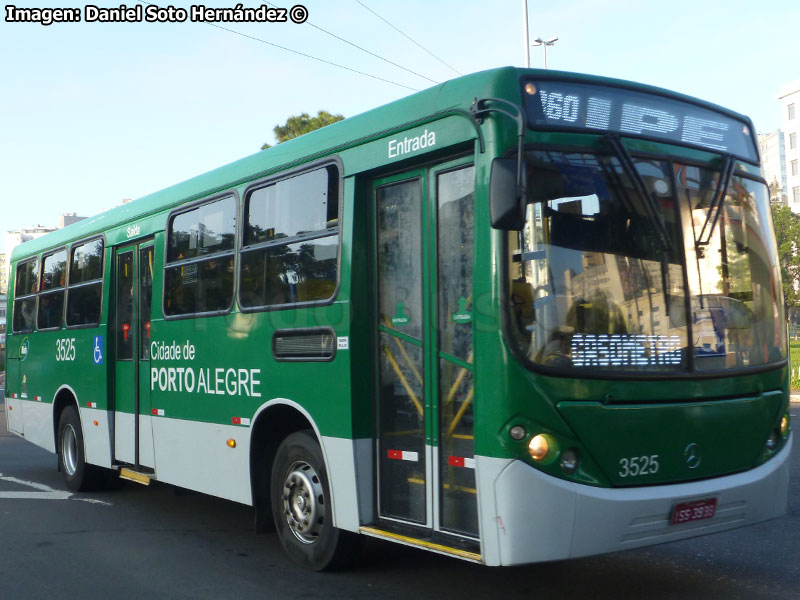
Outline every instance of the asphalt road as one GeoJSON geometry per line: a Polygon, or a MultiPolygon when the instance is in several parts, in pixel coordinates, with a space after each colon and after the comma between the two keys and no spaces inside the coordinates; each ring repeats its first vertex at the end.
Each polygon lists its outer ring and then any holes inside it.
{"type": "MultiPolygon", "coordinates": [[[[74,496],[65,491],[54,456],[6,432],[4,412],[0,412],[0,599],[150,598],[214,599],[391,598],[410,600],[453,598],[514,598],[669,599],[800,599],[800,457],[795,443],[789,515],[782,518],[740,530],[650,548],[576,560],[509,568],[489,568],[372,539],[366,540],[355,569],[345,573],[317,574],[296,567],[285,558],[273,533],[259,536],[252,533],[252,513],[248,507],[155,484],[148,488],[126,483],[120,491],[74,496]]],[[[800,404],[791,406],[795,425],[800,422],[800,404]]]]}

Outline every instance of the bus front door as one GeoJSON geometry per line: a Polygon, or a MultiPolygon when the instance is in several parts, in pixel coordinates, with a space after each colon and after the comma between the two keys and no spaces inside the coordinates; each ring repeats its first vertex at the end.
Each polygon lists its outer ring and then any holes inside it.
{"type": "Polygon", "coordinates": [[[144,242],[117,248],[115,252],[115,315],[110,324],[113,328],[114,360],[114,457],[116,461],[140,467],[155,468],[150,411],[149,357],[150,335],[150,310],[152,297],[154,248],[152,240],[144,242]]]}
{"type": "Polygon", "coordinates": [[[472,316],[473,220],[474,167],[461,161],[408,172],[375,181],[372,188],[375,205],[374,238],[377,392],[378,514],[383,523],[397,522],[432,535],[442,534],[477,539],[479,535],[474,452],[473,409],[476,400],[473,385],[473,320],[472,316]]]}

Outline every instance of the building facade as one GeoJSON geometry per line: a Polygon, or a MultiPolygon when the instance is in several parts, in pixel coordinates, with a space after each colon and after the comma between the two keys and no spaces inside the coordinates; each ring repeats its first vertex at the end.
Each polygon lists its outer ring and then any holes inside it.
{"type": "Polygon", "coordinates": [[[3,283],[4,287],[0,288],[0,293],[6,294],[8,289],[9,261],[14,248],[24,242],[38,238],[57,229],[39,225],[35,227],[16,230],[6,232],[5,239],[5,254],[2,266],[3,275],[0,279],[0,283],[3,283]]]}
{"type": "Polygon", "coordinates": [[[59,228],[63,228],[67,226],[80,221],[87,218],[83,216],[79,216],[75,213],[65,213],[60,216],[59,223],[59,228]]]}
{"type": "MultiPolygon", "coordinates": [[[[0,294],[4,294],[8,293],[9,265],[11,255],[14,248],[24,242],[35,239],[57,229],[56,228],[46,227],[38,224],[36,227],[19,229],[20,230],[7,231],[5,237],[4,254],[0,252],[0,294]]],[[[70,225],[86,218],[75,213],[65,213],[59,216],[59,229],[70,225]]]]}
{"type": "Polygon", "coordinates": [[[763,175],[770,188],[770,200],[774,203],[787,205],[787,187],[785,153],[785,148],[783,131],[779,130],[764,134],[758,134],[759,148],[762,164],[763,175]]]}
{"type": "Polygon", "coordinates": [[[800,213],[800,79],[782,86],[779,98],[781,102],[782,124],[784,135],[786,174],[786,192],[788,199],[788,204],[794,212],[800,213]]]}

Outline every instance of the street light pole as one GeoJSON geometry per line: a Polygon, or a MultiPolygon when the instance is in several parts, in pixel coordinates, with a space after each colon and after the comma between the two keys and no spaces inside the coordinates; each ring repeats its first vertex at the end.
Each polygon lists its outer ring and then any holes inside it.
{"type": "Polygon", "coordinates": [[[524,39],[525,64],[526,68],[530,68],[530,40],[529,36],[528,13],[527,0],[522,0],[523,10],[523,17],[524,39]]]}
{"type": "Polygon", "coordinates": [[[544,46],[544,68],[547,69],[547,46],[553,46],[558,39],[558,37],[556,37],[546,41],[541,38],[536,38],[535,42],[531,45],[536,46],[544,46]]]}

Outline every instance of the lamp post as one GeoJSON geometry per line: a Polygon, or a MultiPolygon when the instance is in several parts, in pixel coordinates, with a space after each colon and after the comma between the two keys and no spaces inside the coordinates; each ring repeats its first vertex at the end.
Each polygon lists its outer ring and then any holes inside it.
{"type": "Polygon", "coordinates": [[[527,0],[523,0],[523,18],[525,63],[526,68],[530,68],[530,40],[529,36],[528,15],[527,0]]]}
{"type": "Polygon", "coordinates": [[[531,46],[544,46],[544,68],[547,69],[547,46],[553,46],[558,39],[558,37],[556,37],[546,41],[541,38],[537,38],[531,46]]]}

